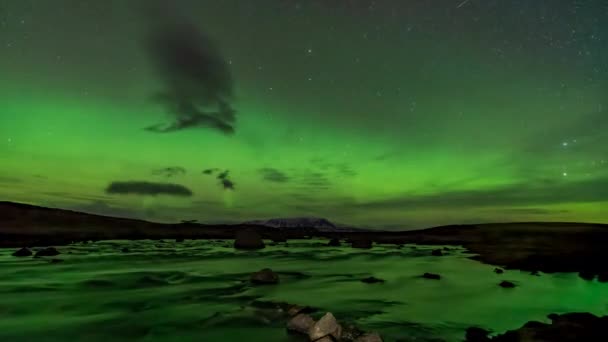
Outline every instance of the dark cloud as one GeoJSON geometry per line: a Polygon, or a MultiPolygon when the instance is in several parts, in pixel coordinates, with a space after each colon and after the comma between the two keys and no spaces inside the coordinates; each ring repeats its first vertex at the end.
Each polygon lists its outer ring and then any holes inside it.
{"type": "Polygon", "coordinates": [[[178,15],[176,11],[168,2],[147,7],[146,12],[150,17],[151,27],[146,46],[150,56],[159,72],[166,88],[152,98],[166,108],[171,118],[171,123],[151,125],[145,129],[159,133],[173,132],[189,128],[207,128],[219,131],[225,134],[233,134],[235,129],[236,113],[232,106],[234,84],[228,65],[214,42],[185,17],[178,15]]]}
{"type": "Polygon", "coordinates": [[[130,194],[151,196],[164,195],[178,196],[189,197],[193,195],[191,190],[179,184],[165,183],[157,183],[142,181],[128,181],[120,182],[114,181],[106,189],[106,193],[111,194],[116,194],[125,195],[130,194]]]}
{"type": "Polygon", "coordinates": [[[316,168],[322,171],[327,172],[331,172],[339,176],[348,177],[352,177],[357,175],[357,173],[352,166],[347,163],[340,163],[332,162],[324,158],[317,157],[310,159],[310,163],[316,168]]]}
{"type": "Polygon", "coordinates": [[[220,182],[224,188],[224,189],[229,190],[234,190],[234,182],[228,179],[221,179],[220,182]]]}
{"type": "Polygon", "coordinates": [[[160,169],[155,170],[154,169],[152,173],[155,175],[162,176],[169,178],[186,174],[186,169],[182,167],[176,166],[172,167],[168,167],[160,169]]]}
{"type": "Polygon", "coordinates": [[[229,190],[234,190],[235,186],[234,182],[229,179],[229,170],[226,170],[218,174],[216,178],[219,180],[224,189],[229,190]]]}
{"type": "Polygon", "coordinates": [[[331,185],[331,183],[325,174],[321,172],[310,172],[302,176],[299,183],[307,187],[318,189],[328,189],[331,185]]]}
{"type": "Polygon", "coordinates": [[[271,182],[284,183],[289,181],[289,177],[284,173],[276,169],[272,168],[263,168],[258,170],[264,180],[271,182]]]}
{"type": "Polygon", "coordinates": [[[396,198],[355,204],[358,208],[375,209],[397,209],[401,210],[431,208],[470,208],[496,206],[513,206],[542,205],[601,202],[608,201],[608,177],[579,181],[562,180],[513,184],[501,187],[478,190],[468,190],[446,192],[429,195],[404,195],[396,198]]]}
{"type": "Polygon", "coordinates": [[[211,175],[215,172],[220,170],[217,168],[209,168],[211,169],[206,169],[202,171],[202,173],[207,175],[211,175]]]}

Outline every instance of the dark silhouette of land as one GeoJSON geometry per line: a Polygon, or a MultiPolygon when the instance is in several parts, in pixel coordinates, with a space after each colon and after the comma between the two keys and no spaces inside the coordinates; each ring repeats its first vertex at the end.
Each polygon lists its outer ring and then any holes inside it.
{"type": "MultiPolygon", "coordinates": [[[[608,281],[608,225],[577,223],[512,223],[445,226],[413,231],[351,231],[342,228],[335,231],[310,227],[269,227],[255,224],[209,225],[192,222],[165,224],[132,219],[117,218],[9,202],[0,202],[0,247],[22,247],[62,245],[77,241],[131,239],[234,239],[238,232],[253,231],[263,238],[279,242],[294,239],[317,237],[347,241],[356,248],[370,248],[373,242],[400,245],[410,243],[432,245],[459,245],[478,255],[472,257],[482,262],[502,267],[537,272],[579,272],[584,279],[592,279],[596,276],[602,281],[608,281]]],[[[437,257],[441,257],[441,253],[436,253],[437,257]]]]}

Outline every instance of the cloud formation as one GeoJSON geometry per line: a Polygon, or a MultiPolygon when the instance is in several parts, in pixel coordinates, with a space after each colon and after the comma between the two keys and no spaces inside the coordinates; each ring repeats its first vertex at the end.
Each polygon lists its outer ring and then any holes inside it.
{"type": "Polygon", "coordinates": [[[225,170],[221,172],[220,173],[218,168],[210,168],[202,171],[203,174],[208,175],[212,175],[217,172],[218,172],[215,178],[219,180],[219,184],[226,190],[234,190],[235,188],[235,184],[229,177],[230,170],[225,170]]]}
{"type": "Polygon", "coordinates": [[[229,190],[234,190],[234,188],[235,184],[228,178],[229,176],[229,170],[226,170],[218,174],[216,178],[219,180],[224,189],[229,190]]]}
{"type": "Polygon", "coordinates": [[[168,167],[160,169],[153,170],[152,173],[154,175],[163,176],[169,178],[186,174],[186,169],[182,167],[176,166],[172,167],[168,167]]]}
{"type": "Polygon", "coordinates": [[[270,182],[283,183],[288,182],[290,178],[284,173],[276,169],[272,168],[263,168],[258,170],[262,177],[262,179],[270,182]]]}
{"type": "Polygon", "coordinates": [[[401,210],[431,208],[475,208],[497,206],[507,206],[546,205],[574,203],[608,202],[608,177],[599,178],[576,181],[562,180],[511,184],[505,186],[486,189],[450,191],[427,195],[405,194],[399,197],[355,204],[356,207],[368,209],[397,209],[401,210]]]}
{"type": "Polygon", "coordinates": [[[106,189],[106,193],[120,195],[128,195],[130,194],[148,196],[167,195],[173,196],[190,197],[194,194],[192,191],[184,186],[178,184],[168,183],[158,183],[143,181],[116,181],[109,184],[109,185],[106,189]]]}
{"type": "Polygon", "coordinates": [[[166,3],[162,6],[158,5],[147,9],[152,24],[146,44],[147,50],[164,83],[165,89],[152,96],[155,102],[165,107],[171,119],[170,123],[150,125],[146,130],[158,133],[166,133],[191,128],[209,128],[229,135],[235,132],[236,112],[232,106],[234,83],[228,65],[216,45],[209,37],[186,18],[180,15],[166,3]]]}

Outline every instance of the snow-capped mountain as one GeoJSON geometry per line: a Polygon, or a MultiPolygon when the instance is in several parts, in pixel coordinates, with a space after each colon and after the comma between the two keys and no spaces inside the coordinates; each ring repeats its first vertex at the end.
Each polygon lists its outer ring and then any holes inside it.
{"type": "Polygon", "coordinates": [[[335,229],[337,225],[335,225],[328,220],[323,218],[317,218],[299,217],[297,218],[274,218],[266,220],[257,220],[245,222],[245,224],[252,224],[278,228],[315,228],[320,230],[325,229],[335,229]]]}
{"type": "Polygon", "coordinates": [[[368,231],[367,229],[353,228],[349,226],[335,224],[324,218],[304,217],[298,217],[294,218],[275,218],[264,220],[256,220],[244,222],[243,224],[259,225],[268,227],[279,228],[313,228],[321,232],[345,232],[364,231],[368,231]]]}

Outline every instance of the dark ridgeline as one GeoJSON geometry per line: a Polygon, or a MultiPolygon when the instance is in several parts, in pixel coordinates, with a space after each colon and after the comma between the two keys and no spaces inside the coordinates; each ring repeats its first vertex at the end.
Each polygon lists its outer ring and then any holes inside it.
{"type": "MultiPolygon", "coordinates": [[[[477,254],[474,259],[508,269],[519,269],[531,272],[579,272],[584,279],[608,280],[608,271],[605,266],[608,262],[608,225],[576,223],[514,223],[446,226],[414,231],[364,231],[339,227],[334,229],[307,227],[271,227],[258,224],[210,225],[188,221],[172,224],[153,223],[141,220],[109,217],[9,202],[0,202],[0,247],[24,247],[61,245],[76,241],[124,239],[225,239],[235,239],[237,232],[252,231],[264,239],[282,242],[292,239],[319,237],[332,239],[349,241],[353,247],[370,248],[375,244],[394,244],[398,246],[408,243],[423,245],[460,245],[477,254]]],[[[443,255],[445,251],[434,251],[434,255],[443,255]]]]}

